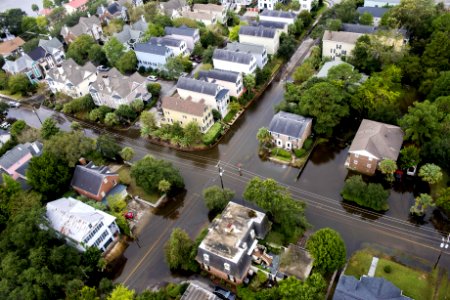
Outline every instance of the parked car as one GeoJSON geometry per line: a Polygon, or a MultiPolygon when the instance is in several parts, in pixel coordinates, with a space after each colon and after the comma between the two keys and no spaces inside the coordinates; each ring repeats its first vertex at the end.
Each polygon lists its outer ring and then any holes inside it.
{"type": "Polygon", "coordinates": [[[106,72],[110,70],[110,68],[103,65],[101,65],[97,67],[97,71],[102,72],[106,72]]]}
{"type": "Polygon", "coordinates": [[[213,293],[214,294],[221,299],[226,300],[235,300],[236,298],[234,294],[233,293],[218,286],[216,286],[213,293]]]}
{"type": "Polygon", "coordinates": [[[153,81],[154,82],[158,80],[158,77],[153,75],[151,75],[146,78],[148,81],[153,81]]]}
{"type": "Polygon", "coordinates": [[[127,219],[131,219],[129,220],[134,219],[134,213],[130,211],[126,213],[125,212],[124,217],[127,219]]]}
{"type": "Polygon", "coordinates": [[[16,107],[14,108],[20,107],[20,103],[15,101],[9,101],[8,104],[10,107],[16,107]]]}
{"type": "Polygon", "coordinates": [[[4,123],[0,124],[0,128],[2,129],[6,129],[5,130],[9,128],[9,127],[12,125],[7,122],[2,122],[4,123]]]}

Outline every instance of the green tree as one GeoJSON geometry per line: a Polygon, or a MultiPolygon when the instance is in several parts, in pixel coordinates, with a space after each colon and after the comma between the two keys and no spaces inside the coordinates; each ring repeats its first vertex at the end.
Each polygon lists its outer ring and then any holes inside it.
{"type": "Polygon", "coordinates": [[[76,38],[69,46],[67,52],[67,58],[72,58],[77,64],[82,65],[87,61],[91,47],[95,44],[95,41],[91,35],[86,34],[82,34],[76,38]]]}
{"type": "Polygon", "coordinates": [[[355,45],[354,49],[353,49],[349,58],[349,62],[353,65],[360,71],[369,74],[373,72],[381,70],[381,63],[380,59],[373,54],[373,49],[374,47],[372,39],[367,35],[362,35],[364,36],[359,37],[355,45]]]}
{"type": "Polygon", "coordinates": [[[31,84],[28,78],[25,74],[22,74],[18,73],[20,74],[15,74],[10,76],[8,80],[8,87],[11,94],[22,93],[20,94],[25,95],[30,91],[31,87],[31,84]]]}
{"type": "Polygon", "coordinates": [[[427,98],[431,101],[433,101],[439,97],[442,96],[446,96],[450,95],[450,71],[446,71],[448,72],[443,72],[440,76],[440,77],[435,80],[432,88],[430,93],[427,98]]]}
{"type": "Polygon", "coordinates": [[[443,174],[441,168],[437,165],[430,163],[429,163],[422,166],[419,171],[419,175],[422,179],[430,184],[435,184],[442,180],[443,174]]]}
{"type": "Polygon", "coordinates": [[[124,161],[129,161],[134,157],[135,153],[134,149],[130,147],[125,147],[120,151],[120,155],[124,161]]]}
{"type": "Polygon", "coordinates": [[[61,132],[53,136],[48,140],[44,141],[44,152],[48,152],[54,154],[58,158],[64,160],[70,167],[74,167],[78,160],[82,157],[94,150],[94,142],[92,139],[85,137],[83,132],[79,131],[71,131],[73,132],[65,133],[61,132]]]}
{"type": "Polygon", "coordinates": [[[150,133],[156,129],[156,121],[155,117],[153,113],[149,111],[145,111],[141,113],[140,119],[141,131],[141,135],[145,137],[150,135],[150,133]]]}
{"type": "Polygon", "coordinates": [[[104,123],[109,126],[114,126],[119,124],[119,118],[115,113],[111,112],[110,112],[106,114],[104,119],[104,123]]]}
{"type": "Polygon", "coordinates": [[[121,150],[120,146],[117,143],[113,138],[107,135],[101,135],[97,138],[96,143],[96,150],[105,158],[111,160],[115,160],[118,156],[121,150]]]}
{"type": "Polygon", "coordinates": [[[204,64],[212,64],[212,57],[215,49],[216,48],[210,45],[203,51],[202,58],[203,65],[204,64]]]}
{"type": "Polygon", "coordinates": [[[360,15],[359,19],[359,23],[363,25],[373,25],[373,21],[374,21],[373,15],[368,12],[364,12],[364,13],[360,15]]]}
{"type": "Polygon", "coordinates": [[[36,13],[39,11],[39,6],[38,5],[33,3],[31,6],[32,11],[36,13]]]}
{"type": "Polygon", "coordinates": [[[191,121],[184,127],[183,132],[184,137],[183,138],[186,145],[188,146],[200,143],[201,141],[202,136],[199,125],[196,121],[191,121]]]}
{"type": "Polygon", "coordinates": [[[179,228],[174,228],[164,248],[165,257],[170,269],[177,270],[183,270],[187,271],[191,269],[192,262],[191,261],[191,254],[194,244],[190,237],[185,231],[179,228]]]}
{"type": "Polygon", "coordinates": [[[311,63],[307,60],[303,64],[296,68],[293,74],[293,79],[296,84],[300,84],[306,81],[315,74],[315,70],[311,63]]]}
{"type": "Polygon", "coordinates": [[[321,82],[314,85],[304,92],[300,100],[299,107],[300,114],[311,116],[316,118],[315,131],[319,134],[331,135],[333,128],[339,124],[342,118],[348,116],[349,112],[349,108],[346,102],[342,91],[330,83],[326,82],[321,82]],[[317,99],[322,99],[318,103],[317,99]]]}
{"type": "Polygon", "coordinates": [[[134,164],[131,169],[131,176],[136,179],[136,184],[144,189],[148,193],[152,193],[157,191],[159,182],[164,179],[171,183],[171,190],[184,188],[184,183],[183,179],[178,170],[173,167],[171,163],[162,160],[158,160],[150,156],[146,156],[134,164]]]}
{"type": "MultiPolygon", "coordinates": [[[[8,82],[9,76],[6,72],[0,71],[0,88],[1,90],[5,90],[8,89],[8,82]]],[[[0,67],[3,67],[4,63],[4,59],[2,56],[0,59],[1,60],[0,67]]]]}
{"type": "Polygon", "coordinates": [[[26,13],[22,10],[18,8],[14,8],[12,9],[8,9],[2,13],[2,17],[0,21],[0,27],[4,28],[8,28],[9,32],[17,36],[22,34],[23,33],[22,28],[22,21],[26,15],[26,13]]]}
{"type": "Polygon", "coordinates": [[[91,46],[88,54],[88,58],[93,64],[97,66],[100,65],[104,65],[107,63],[107,59],[105,53],[100,45],[96,44],[95,44],[91,46]]]}
{"type": "Polygon", "coordinates": [[[439,191],[438,196],[435,203],[437,204],[435,205],[441,208],[445,211],[447,215],[450,215],[450,187],[448,187],[439,191]]]}
{"type": "Polygon", "coordinates": [[[16,120],[12,125],[10,129],[10,134],[14,137],[18,137],[27,126],[26,122],[23,120],[16,120]]]}
{"type": "Polygon", "coordinates": [[[119,118],[122,121],[130,122],[136,118],[137,116],[136,112],[132,109],[130,105],[122,104],[116,109],[115,113],[119,118]]]}
{"type": "Polygon", "coordinates": [[[413,41],[419,38],[427,38],[431,32],[432,28],[432,21],[436,14],[435,3],[431,0],[403,0],[400,4],[392,9],[392,15],[395,19],[399,21],[401,27],[406,28],[411,35],[411,38],[413,41]]]}
{"type": "Polygon", "coordinates": [[[119,284],[113,289],[111,293],[107,298],[107,300],[133,300],[135,296],[135,291],[133,290],[128,289],[128,288],[121,284],[119,284]]]}
{"type": "Polygon", "coordinates": [[[161,85],[158,83],[150,83],[148,84],[147,85],[147,89],[150,94],[151,92],[152,98],[153,99],[158,99],[161,91],[161,85]]]}
{"type": "Polygon", "coordinates": [[[226,206],[234,197],[235,193],[231,190],[226,188],[222,190],[219,186],[211,186],[204,189],[203,192],[203,197],[205,201],[206,207],[211,211],[215,212],[219,212],[223,210],[226,206]]]}
{"type": "Polygon", "coordinates": [[[107,113],[113,112],[112,111],[112,109],[106,106],[101,106],[99,107],[94,109],[89,112],[89,118],[90,120],[95,122],[97,121],[104,122],[107,113]]]}
{"type": "Polygon", "coordinates": [[[121,56],[119,60],[117,61],[116,65],[118,70],[123,74],[131,73],[135,71],[137,67],[137,59],[136,55],[134,51],[130,50],[121,56]]]}
{"type": "Polygon", "coordinates": [[[316,270],[323,274],[330,273],[344,266],[346,259],[346,249],[344,241],[338,232],[330,228],[324,228],[317,231],[310,236],[306,244],[306,248],[314,259],[313,265],[315,270],[316,270]]]}
{"type": "Polygon", "coordinates": [[[47,28],[48,24],[48,18],[47,20],[46,16],[37,16],[36,19],[36,24],[40,32],[45,32],[47,28]]]}
{"type": "Polygon", "coordinates": [[[408,145],[403,148],[400,152],[400,167],[403,169],[418,165],[420,161],[420,149],[413,145],[408,145]]]}
{"type": "Polygon", "coordinates": [[[115,37],[112,37],[107,41],[103,47],[103,50],[108,60],[112,66],[117,66],[117,63],[122,56],[125,50],[125,46],[115,37]]]}
{"type": "Polygon", "coordinates": [[[240,25],[235,25],[237,26],[232,27],[229,32],[229,36],[228,37],[230,41],[238,41],[239,37],[239,35],[240,25]]]}
{"type": "Polygon", "coordinates": [[[50,0],[43,0],[43,7],[48,9],[53,7],[54,5],[52,1],[50,0]]]}
{"type": "Polygon", "coordinates": [[[46,140],[60,132],[59,126],[58,128],[57,123],[54,119],[50,118],[46,118],[42,124],[41,130],[41,134],[42,138],[46,140]]]}
{"type": "Polygon", "coordinates": [[[251,74],[248,74],[244,76],[243,80],[243,84],[245,88],[249,91],[252,91],[256,85],[255,76],[251,74]]]}
{"type": "Polygon", "coordinates": [[[183,59],[181,56],[174,56],[176,57],[171,57],[168,59],[167,60],[166,66],[167,72],[169,77],[173,78],[177,78],[184,72],[184,68],[183,59]]]}
{"type": "Polygon", "coordinates": [[[162,179],[164,180],[159,181],[158,186],[158,190],[163,193],[167,193],[170,190],[171,186],[170,182],[166,181],[168,180],[162,179]]]}
{"type": "Polygon", "coordinates": [[[386,211],[389,207],[387,201],[389,195],[389,191],[385,190],[381,184],[376,184],[372,183],[366,184],[363,180],[361,175],[349,177],[345,182],[345,184],[341,193],[345,200],[354,202],[361,206],[368,207],[377,211],[386,211]]]}
{"type": "Polygon", "coordinates": [[[349,1],[343,1],[339,3],[334,6],[334,14],[335,18],[339,19],[344,23],[355,23],[358,17],[358,14],[356,9],[357,5],[356,1],[352,0],[347,0],[349,1]]]}
{"type": "Polygon", "coordinates": [[[361,74],[350,65],[348,64],[341,64],[330,68],[327,75],[327,79],[332,82],[341,87],[347,87],[351,85],[353,85],[357,83],[361,80],[361,74]]]}
{"type": "Polygon", "coordinates": [[[292,35],[287,35],[283,32],[280,36],[280,45],[277,52],[277,56],[281,58],[286,60],[291,57],[293,53],[294,53],[297,46],[296,42],[295,37],[291,36],[292,35]]]}
{"type": "Polygon", "coordinates": [[[393,173],[397,170],[397,165],[395,161],[390,159],[383,159],[378,165],[378,169],[385,175],[387,180],[391,182],[394,181],[393,173]]]}
{"type": "Polygon", "coordinates": [[[83,286],[79,293],[77,300],[97,300],[101,299],[97,296],[97,291],[95,287],[83,286]]]}
{"type": "Polygon", "coordinates": [[[3,102],[0,102],[0,115],[7,115],[9,108],[9,104],[5,102],[1,101],[3,102]]]}
{"type": "Polygon", "coordinates": [[[342,21],[340,19],[336,19],[332,18],[331,19],[327,19],[326,24],[326,26],[327,30],[334,31],[340,31],[342,26],[342,21]]]}
{"type": "Polygon", "coordinates": [[[256,137],[259,142],[260,146],[265,147],[270,147],[272,144],[272,137],[270,133],[266,127],[263,127],[258,130],[256,137]]]}
{"type": "Polygon", "coordinates": [[[112,212],[118,213],[122,213],[125,211],[127,204],[126,202],[120,194],[116,194],[107,197],[107,201],[108,205],[112,212]]]}
{"type": "Polygon", "coordinates": [[[81,131],[83,130],[83,126],[78,122],[74,121],[72,121],[70,127],[72,131],[81,131]]]}
{"type": "Polygon", "coordinates": [[[138,113],[139,113],[144,110],[145,105],[142,99],[135,99],[130,105],[133,110],[138,113]]]}
{"type": "Polygon", "coordinates": [[[434,206],[433,202],[433,198],[430,195],[422,193],[415,199],[415,204],[410,208],[410,212],[418,216],[422,216],[425,214],[426,210],[429,206],[434,206]]]}

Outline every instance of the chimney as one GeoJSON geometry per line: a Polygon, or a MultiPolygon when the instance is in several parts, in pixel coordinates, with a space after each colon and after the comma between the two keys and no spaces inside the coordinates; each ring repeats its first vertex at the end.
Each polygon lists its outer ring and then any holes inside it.
{"type": "Polygon", "coordinates": [[[86,159],[83,157],[82,156],[79,160],[79,163],[82,165],[86,165],[87,163],[86,159]]]}

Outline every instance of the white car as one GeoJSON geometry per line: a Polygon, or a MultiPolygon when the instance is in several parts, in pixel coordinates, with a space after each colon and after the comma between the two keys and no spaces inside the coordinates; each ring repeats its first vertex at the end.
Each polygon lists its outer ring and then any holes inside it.
{"type": "Polygon", "coordinates": [[[148,81],[153,81],[154,82],[158,80],[157,76],[151,75],[146,78],[148,81]]]}

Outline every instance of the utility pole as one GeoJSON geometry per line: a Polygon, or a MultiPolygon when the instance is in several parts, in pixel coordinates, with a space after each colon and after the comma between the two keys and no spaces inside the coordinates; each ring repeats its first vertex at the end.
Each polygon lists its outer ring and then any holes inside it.
{"type": "Polygon", "coordinates": [[[218,163],[216,166],[217,168],[218,166],[218,170],[221,183],[221,187],[224,192],[223,178],[222,178],[224,171],[224,170],[220,165],[220,159],[218,163]]]}
{"type": "Polygon", "coordinates": [[[32,111],[34,112],[38,119],[41,125],[42,125],[42,122],[39,116],[33,106],[32,111]]]}
{"type": "Polygon", "coordinates": [[[434,270],[436,268],[438,264],[442,254],[443,250],[446,249],[444,250],[448,249],[448,248],[450,244],[450,233],[449,233],[446,240],[443,236],[442,238],[442,242],[440,244],[440,249],[441,249],[438,257],[436,262],[434,266],[434,270]]]}

